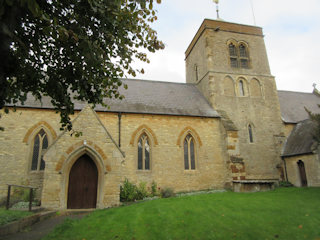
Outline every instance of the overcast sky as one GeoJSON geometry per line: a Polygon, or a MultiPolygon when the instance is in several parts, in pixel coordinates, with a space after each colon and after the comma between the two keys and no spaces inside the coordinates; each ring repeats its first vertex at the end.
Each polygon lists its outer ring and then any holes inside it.
{"type": "MultiPolygon", "coordinates": [[[[220,0],[219,7],[220,13],[220,17],[225,21],[243,24],[256,25],[262,27],[265,37],[265,41],[272,75],[276,77],[277,86],[279,90],[287,90],[294,91],[311,92],[313,88],[311,84],[316,83],[319,90],[320,88],[320,64],[316,61],[320,59],[320,48],[318,43],[320,39],[320,0],[307,0],[303,1],[293,0],[251,0],[253,6],[255,21],[253,15],[250,0],[220,0]]],[[[143,67],[146,73],[136,77],[142,79],[178,82],[185,82],[185,70],[184,53],[202,22],[205,18],[216,19],[216,7],[212,0],[162,0],[161,4],[156,6],[158,13],[158,20],[152,27],[158,32],[158,36],[165,44],[166,48],[149,56],[151,63],[138,65],[143,67]]]]}

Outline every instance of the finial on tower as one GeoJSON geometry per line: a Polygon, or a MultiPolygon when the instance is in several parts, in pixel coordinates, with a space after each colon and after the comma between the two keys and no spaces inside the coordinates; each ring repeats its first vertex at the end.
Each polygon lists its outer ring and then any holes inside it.
{"type": "Polygon", "coordinates": [[[219,14],[219,10],[218,3],[219,5],[219,0],[214,0],[212,1],[216,3],[216,5],[217,19],[219,20],[220,19],[219,14]]]}

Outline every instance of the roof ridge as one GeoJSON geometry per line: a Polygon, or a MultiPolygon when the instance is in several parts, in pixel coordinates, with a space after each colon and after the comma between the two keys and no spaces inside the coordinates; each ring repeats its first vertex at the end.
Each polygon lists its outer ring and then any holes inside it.
{"type": "Polygon", "coordinates": [[[126,78],[121,78],[121,80],[137,81],[146,82],[151,82],[149,83],[153,82],[153,83],[155,82],[160,83],[171,84],[184,85],[195,86],[195,84],[191,83],[174,82],[166,81],[156,80],[146,79],[142,79],[126,78]]]}
{"type": "Polygon", "coordinates": [[[284,90],[277,90],[277,92],[288,92],[295,93],[306,94],[315,95],[311,92],[300,92],[296,91],[284,90]]]}

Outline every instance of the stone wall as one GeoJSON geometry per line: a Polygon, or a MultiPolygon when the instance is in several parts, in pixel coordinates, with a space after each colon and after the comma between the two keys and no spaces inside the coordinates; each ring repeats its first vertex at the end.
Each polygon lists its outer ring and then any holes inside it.
{"type": "Polygon", "coordinates": [[[99,171],[97,208],[102,208],[119,204],[119,186],[126,177],[134,183],[146,182],[149,187],[154,180],[160,188],[171,187],[175,192],[208,189],[221,189],[231,185],[231,177],[228,168],[225,137],[221,132],[222,128],[220,118],[208,118],[139,114],[122,114],[121,121],[121,148],[118,148],[119,134],[119,119],[117,113],[95,112],[88,108],[72,117],[74,129],[83,132],[81,137],[70,136],[70,132],[60,132],[60,117],[54,111],[24,108],[20,108],[16,111],[3,116],[0,123],[6,130],[0,134],[0,159],[2,168],[0,170],[1,179],[0,188],[2,197],[6,194],[6,183],[32,185],[43,189],[41,198],[43,206],[56,209],[65,209],[67,201],[68,175],[73,163],[84,153],[88,154],[95,162],[99,171]],[[34,136],[42,127],[48,133],[50,146],[44,156],[46,164],[45,171],[31,171],[30,166],[34,136]],[[151,170],[137,170],[137,141],[144,131],[151,140],[151,170]],[[185,137],[190,132],[195,139],[196,170],[184,170],[183,142],[185,137]]]}
{"type": "Polygon", "coordinates": [[[238,132],[238,157],[243,159],[245,166],[247,179],[279,179],[279,174],[277,167],[281,162],[280,155],[281,145],[278,140],[284,137],[284,126],[281,119],[280,110],[276,86],[274,78],[270,73],[269,65],[261,29],[256,27],[210,20],[205,20],[199,31],[202,30],[201,34],[197,33],[196,39],[193,40],[186,53],[186,74],[188,83],[194,83],[217,111],[223,111],[234,124],[238,132]],[[231,67],[228,45],[228,41],[243,42],[248,46],[249,64],[249,68],[237,68],[231,67]],[[193,65],[204,65],[207,72],[203,74],[204,77],[197,82],[194,79],[194,72],[193,65]],[[244,96],[241,96],[239,89],[239,82],[242,78],[244,87],[244,96]],[[253,142],[250,142],[248,130],[249,123],[253,131],[253,142]]]}
{"type": "Polygon", "coordinates": [[[47,208],[62,209],[67,208],[67,202],[69,174],[72,166],[77,160],[81,156],[85,153],[89,155],[96,164],[98,171],[98,181],[97,204],[97,208],[101,208],[113,206],[119,204],[119,186],[122,169],[121,165],[124,160],[124,153],[118,148],[110,134],[101,122],[98,116],[91,108],[87,106],[78,115],[73,122],[73,129],[76,131],[81,131],[82,135],[79,137],[70,136],[68,132],[61,134],[48,150],[45,155],[46,167],[44,176],[44,180],[42,196],[42,205],[47,208]]]}
{"type": "Polygon", "coordinates": [[[157,183],[159,187],[170,187],[177,191],[188,191],[204,189],[219,189],[224,188],[226,182],[230,181],[227,177],[227,172],[225,155],[224,140],[221,135],[219,119],[190,117],[152,115],[123,114],[122,121],[121,140],[122,138],[121,148],[126,154],[124,171],[122,175],[123,179],[126,177],[130,180],[137,183],[143,181],[149,184],[153,181],[157,183]],[[144,130],[151,139],[151,170],[137,170],[137,146],[138,138],[144,130]],[[183,142],[185,137],[190,132],[195,138],[196,166],[196,170],[184,170],[183,142]]]}
{"type": "Polygon", "coordinates": [[[285,131],[285,136],[288,137],[289,137],[289,136],[293,129],[296,125],[297,124],[291,123],[284,123],[285,131]]]}
{"type": "Polygon", "coordinates": [[[304,164],[307,180],[307,185],[310,186],[315,187],[319,187],[320,185],[320,164],[319,155],[317,154],[307,154],[303,155],[296,156],[290,157],[285,157],[287,173],[289,182],[298,187],[302,186],[301,185],[301,182],[299,170],[297,162],[300,160],[302,160],[304,164]]]}
{"type": "MultiPolygon", "coordinates": [[[[43,110],[18,108],[15,112],[11,109],[9,115],[1,112],[2,116],[0,120],[0,125],[6,129],[0,132],[0,196],[5,196],[6,192],[6,184],[30,185],[39,188],[38,193],[41,192],[43,177],[43,171],[30,171],[31,167],[32,149],[34,137],[41,128],[45,128],[47,132],[51,132],[48,140],[50,145],[52,143],[59,133],[59,128],[60,116],[53,111],[42,109],[43,110]]],[[[39,194],[38,197],[42,197],[39,194]]]]}

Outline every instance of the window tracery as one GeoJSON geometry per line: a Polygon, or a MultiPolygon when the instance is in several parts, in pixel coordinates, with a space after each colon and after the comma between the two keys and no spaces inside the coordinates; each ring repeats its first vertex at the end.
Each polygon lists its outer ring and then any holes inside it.
{"type": "Polygon", "coordinates": [[[138,144],[138,170],[150,170],[150,149],[151,151],[150,141],[148,137],[144,132],[139,139],[138,144]]]}
{"type": "Polygon", "coordinates": [[[229,49],[230,61],[231,67],[237,68],[238,66],[238,59],[236,47],[233,43],[230,43],[229,45],[229,49]]]}
{"type": "Polygon", "coordinates": [[[46,133],[42,128],[35,136],[33,140],[33,146],[31,166],[31,170],[33,171],[37,171],[44,170],[45,168],[45,163],[43,159],[43,156],[45,151],[48,147],[49,146],[48,137],[46,133]]]}
{"type": "Polygon", "coordinates": [[[185,170],[195,170],[195,145],[193,136],[190,134],[188,134],[185,139],[184,142],[184,162],[185,170]]]}
{"type": "Polygon", "coordinates": [[[228,44],[230,61],[230,66],[234,68],[249,68],[249,58],[248,49],[246,45],[247,44],[241,43],[239,44],[235,41],[232,42],[228,44]]]}

